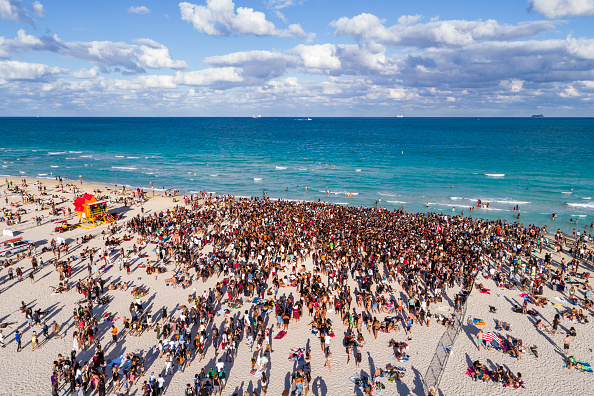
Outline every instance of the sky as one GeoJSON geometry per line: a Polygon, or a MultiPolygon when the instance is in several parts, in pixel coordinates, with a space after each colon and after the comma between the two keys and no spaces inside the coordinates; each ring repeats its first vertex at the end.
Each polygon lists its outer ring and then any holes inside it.
{"type": "Polygon", "coordinates": [[[430,116],[506,116],[525,117],[534,114],[563,117],[594,116],[594,0],[501,0],[494,2],[463,0],[341,0],[190,0],[183,2],[164,0],[0,0],[0,116],[253,116],[355,116],[359,117],[430,116]]]}

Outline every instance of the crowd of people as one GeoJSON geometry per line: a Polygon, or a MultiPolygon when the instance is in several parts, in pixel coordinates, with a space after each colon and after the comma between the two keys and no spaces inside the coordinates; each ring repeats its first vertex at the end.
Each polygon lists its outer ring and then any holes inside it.
{"type": "MultiPolygon", "coordinates": [[[[55,257],[51,262],[59,275],[59,293],[75,290],[83,296],[73,315],[72,352],[69,358],[57,357],[52,378],[53,395],[66,383],[72,392],[94,388],[99,395],[106,394],[111,380],[112,389],[128,391],[138,383],[144,395],[160,395],[164,390],[164,377],[192,368],[197,371],[193,384],[188,384],[186,395],[222,394],[227,380],[226,364],[232,364],[242,343],[255,353],[252,368],[261,386],[252,395],[265,394],[270,380],[270,356],[274,335],[281,337],[292,329],[290,324],[306,318],[326,357],[326,367],[331,371],[333,327],[340,322],[348,328],[342,341],[347,350],[347,363],[361,364],[360,348],[365,344],[364,327],[376,339],[381,332],[411,335],[415,326],[430,326],[431,320],[447,326],[450,320],[444,315],[431,313],[432,307],[446,299],[451,289],[459,288],[453,299],[453,312],[460,312],[478,273],[503,285],[519,274],[526,274],[524,286],[534,297],[540,285],[568,281],[570,266],[551,267],[551,256],[539,261],[531,253],[544,245],[546,229],[520,224],[430,213],[418,214],[374,208],[352,207],[314,202],[290,202],[265,198],[240,198],[202,194],[189,197],[172,209],[137,215],[109,227],[103,234],[104,245],[100,251],[85,248],[77,256],[76,266],[87,266],[88,277],[72,281],[75,262],[67,247],[49,246],[55,257]],[[167,266],[167,284],[187,289],[216,277],[216,287],[190,293],[184,304],[149,312],[138,299],[131,303],[120,332],[114,323],[109,332],[112,338],[109,344],[102,345],[106,337],[98,329],[97,305],[108,304],[107,290],[125,290],[121,284],[106,285],[102,277],[107,270],[130,269],[129,258],[133,254],[151,272],[167,266]],[[105,359],[105,350],[131,336],[141,336],[148,329],[157,333],[155,343],[165,367],[164,371],[143,381],[145,356],[126,356],[125,369],[105,359]],[[212,348],[219,359],[214,367],[199,367],[205,353],[212,348]],[[78,353],[95,348],[93,359],[87,362],[77,361],[78,353]],[[126,251],[120,247],[120,240],[135,242],[132,250],[126,251]],[[214,321],[221,312],[225,318],[220,326],[214,321]]],[[[291,376],[291,388],[299,395],[308,395],[311,378],[310,350],[305,350],[291,376]]],[[[473,370],[473,377],[504,379],[510,387],[521,383],[521,376],[498,372],[488,373],[478,363],[473,370]]],[[[591,257],[591,252],[576,244],[576,260],[591,257]]],[[[407,358],[404,345],[394,343],[396,359],[407,358]]],[[[130,290],[133,298],[141,298],[149,292],[137,286],[130,290]]],[[[522,343],[509,343],[509,349],[521,358],[522,343]]]]}

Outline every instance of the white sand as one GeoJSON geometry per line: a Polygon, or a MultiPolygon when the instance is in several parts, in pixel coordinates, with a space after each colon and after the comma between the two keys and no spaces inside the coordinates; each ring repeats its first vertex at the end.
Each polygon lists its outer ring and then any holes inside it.
{"type": "MultiPolygon", "coordinates": [[[[468,314],[485,319],[484,332],[494,330],[493,318],[497,317],[512,323],[514,337],[522,337],[526,346],[537,344],[542,355],[539,359],[526,355],[520,362],[496,351],[477,351],[472,337],[479,330],[474,326],[464,326],[454,347],[440,386],[441,394],[448,395],[506,394],[539,395],[561,390],[566,394],[589,394],[592,374],[563,369],[563,360],[558,351],[564,336],[563,330],[551,338],[537,331],[531,318],[510,312],[510,301],[521,302],[520,291],[503,291],[495,287],[492,281],[483,281],[484,286],[492,289],[491,295],[481,294],[474,290],[469,300],[468,314]],[[513,390],[494,384],[476,383],[465,375],[466,367],[477,359],[488,366],[501,364],[523,374],[526,389],[513,390]],[[498,314],[489,314],[488,305],[497,306],[498,314]]],[[[53,296],[49,286],[58,286],[59,276],[52,266],[47,266],[36,273],[34,285],[26,278],[31,267],[29,258],[15,264],[25,269],[25,280],[18,282],[16,278],[1,285],[0,323],[18,322],[3,331],[8,346],[0,351],[0,395],[35,395],[50,394],[50,379],[53,363],[59,353],[69,357],[72,344],[73,323],[72,312],[76,302],[83,298],[74,290],[53,296]],[[21,301],[34,308],[49,311],[49,315],[41,319],[50,323],[54,320],[63,325],[64,338],[45,341],[40,334],[41,349],[32,352],[30,344],[32,329],[41,334],[41,328],[29,328],[20,309],[21,301]],[[22,351],[17,354],[14,333],[17,329],[24,331],[22,351]]],[[[337,314],[328,314],[334,323],[335,337],[332,341],[333,364],[331,373],[324,366],[325,358],[318,339],[308,328],[309,319],[306,315],[298,322],[291,322],[288,335],[281,340],[273,340],[268,395],[280,395],[289,385],[290,374],[298,367],[288,359],[290,348],[310,346],[312,353],[312,381],[310,393],[317,396],[332,395],[363,394],[349,379],[357,370],[354,363],[346,365],[346,352],[341,342],[346,329],[337,314]]],[[[365,343],[360,371],[369,374],[377,367],[384,368],[389,363],[407,368],[406,376],[401,383],[382,382],[386,387],[382,394],[423,394],[422,379],[445,328],[433,320],[430,327],[413,326],[412,340],[408,341],[410,361],[402,364],[391,358],[392,348],[388,347],[388,340],[406,341],[403,329],[397,334],[380,333],[377,340],[364,329],[365,343]]],[[[166,287],[163,280],[172,273],[148,276],[144,270],[134,268],[130,276],[114,266],[103,275],[107,283],[117,280],[129,281],[136,285],[144,285],[151,290],[142,300],[146,309],[155,314],[165,306],[170,313],[177,304],[185,304],[195,286],[199,294],[216,284],[217,279],[211,278],[206,283],[196,282],[188,289],[166,287]]],[[[101,324],[100,337],[108,360],[130,351],[147,356],[146,374],[130,394],[141,395],[140,386],[151,372],[163,373],[165,361],[158,358],[155,332],[149,331],[138,337],[127,337],[115,346],[111,345],[110,324],[101,324]]],[[[237,359],[225,365],[229,378],[223,396],[260,390],[257,379],[250,375],[250,359],[253,355],[243,341],[239,347],[237,359]]],[[[39,227],[30,224],[29,217],[35,216],[33,204],[24,206],[32,212],[22,218],[26,223],[11,228],[25,228],[18,236],[36,242],[39,249],[59,235],[70,241],[80,234],[99,234],[88,246],[102,246],[101,227],[89,231],[77,229],[61,234],[53,234],[53,221],[39,227]]],[[[210,346],[202,362],[195,361],[181,373],[166,377],[167,395],[182,395],[186,385],[202,367],[211,368],[218,358],[210,346]]],[[[123,329],[122,321],[133,298],[129,291],[109,291],[105,291],[112,299],[109,304],[95,307],[94,314],[115,313],[120,319],[115,323],[119,330],[123,329]]],[[[592,332],[592,325],[573,324],[579,334],[572,341],[571,352],[576,358],[594,363],[592,332]]],[[[171,198],[154,197],[144,205],[145,213],[174,206],[171,198]]],[[[79,260],[74,265],[74,281],[87,276],[86,263],[79,260]]],[[[557,310],[554,306],[539,310],[550,323],[557,310]]],[[[96,351],[92,348],[78,355],[79,361],[88,361],[96,351]]],[[[124,221],[141,212],[140,207],[131,206],[124,221]]],[[[287,287],[280,290],[279,294],[297,293],[294,288],[287,287]]],[[[70,255],[75,255],[81,250],[73,241],[70,255]]],[[[144,250],[154,259],[153,244],[144,250]]],[[[72,194],[62,194],[70,200],[61,207],[71,206],[72,194]]],[[[550,297],[560,294],[547,289],[545,295],[550,297]]],[[[90,192],[97,187],[84,185],[83,191],[90,192]]],[[[47,262],[53,255],[46,253],[41,256],[47,262]]],[[[7,270],[3,269],[0,275],[7,280],[7,270]]],[[[275,322],[274,316],[269,318],[268,327],[275,322]]],[[[9,197],[12,202],[20,201],[19,197],[9,197]]],[[[30,181],[29,191],[37,191],[30,181]]],[[[450,298],[460,288],[449,291],[450,298]]],[[[432,306],[432,313],[438,313],[437,306],[432,306]]],[[[55,183],[46,181],[49,190],[55,183]]],[[[215,318],[218,326],[223,316],[215,318]]],[[[570,327],[567,322],[562,321],[562,327],[570,327]]],[[[3,194],[0,208],[5,206],[3,194]]],[[[251,304],[246,304],[241,310],[248,309],[251,304]]],[[[133,246],[131,241],[122,247],[133,246]]],[[[2,237],[0,242],[10,238],[2,237]]]]}

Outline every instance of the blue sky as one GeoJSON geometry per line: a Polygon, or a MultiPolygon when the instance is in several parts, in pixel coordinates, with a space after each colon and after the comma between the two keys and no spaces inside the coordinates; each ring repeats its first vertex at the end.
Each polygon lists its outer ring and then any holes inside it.
{"type": "Polygon", "coordinates": [[[303,0],[206,0],[181,2],[161,0],[113,1],[108,0],[54,1],[0,0],[0,116],[249,116],[256,113],[265,116],[523,116],[542,113],[548,116],[594,116],[594,0],[501,0],[496,2],[416,0],[367,1],[303,0]]]}

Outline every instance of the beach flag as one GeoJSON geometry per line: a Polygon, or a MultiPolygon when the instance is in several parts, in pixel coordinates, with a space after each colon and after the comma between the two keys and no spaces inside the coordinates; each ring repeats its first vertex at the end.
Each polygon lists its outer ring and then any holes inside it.
{"type": "Polygon", "coordinates": [[[483,341],[491,343],[494,341],[498,344],[503,340],[496,334],[491,332],[490,332],[488,333],[483,334],[483,338],[482,336],[483,341]]]}

